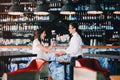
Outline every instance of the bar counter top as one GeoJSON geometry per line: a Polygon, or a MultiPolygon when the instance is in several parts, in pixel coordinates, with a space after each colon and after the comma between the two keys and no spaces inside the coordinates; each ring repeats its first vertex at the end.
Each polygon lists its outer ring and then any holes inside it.
{"type": "Polygon", "coordinates": [[[32,48],[32,46],[0,46],[0,48],[32,48]]]}
{"type": "MultiPolygon", "coordinates": [[[[109,48],[120,48],[120,46],[89,46],[85,45],[87,46],[83,46],[83,48],[102,48],[100,49],[109,48]]],[[[0,48],[32,48],[32,46],[0,46],[0,48]]],[[[53,48],[66,48],[68,46],[56,46],[53,48]]]]}
{"type": "Polygon", "coordinates": [[[83,48],[102,48],[100,49],[109,48],[120,48],[120,46],[83,46],[83,48]]]}

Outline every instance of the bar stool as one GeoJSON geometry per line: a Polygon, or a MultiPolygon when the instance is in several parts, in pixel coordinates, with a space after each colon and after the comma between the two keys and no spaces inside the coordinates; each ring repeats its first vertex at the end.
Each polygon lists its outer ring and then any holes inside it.
{"type": "Polygon", "coordinates": [[[66,80],[67,76],[66,73],[67,75],[67,70],[66,69],[68,64],[69,66],[70,62],[69,60],[59,60],[61,61],[57,61],[64,66],[64,80],[66,80]]]}
{"type": "MultiPolygon", "coordinates": [[[[32,60],[28,66],[24,68],[16,70],[17,71],[8,72],[3,74],[2,79],[3,80],[42,80],[40,79],[42,75],[40,74],[42,71],[42,68],[46,67],[47,63],[47,61],[43,59],[39,58],[32,60]]],[[[46,70],[44,69],[43,69],[44,72],[46,70]]],[[[43,76],[45,76],[44,74],[43,76]]],[[[45,80],[45,78],[43,79],[45,80]]]]}

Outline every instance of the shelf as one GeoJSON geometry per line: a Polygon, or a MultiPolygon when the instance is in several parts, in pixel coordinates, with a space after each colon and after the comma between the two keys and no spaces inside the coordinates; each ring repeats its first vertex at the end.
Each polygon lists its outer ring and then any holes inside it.
{"type": "MultiPolygon", "coordinates": [[[[115,21],[112,19],[107,19],[109,20],[101,19],[102,20],[94,19],[91,19],[87,20],[64,20],[62,21],[67,21],[71,22],[75,21],[76,22],[100,22],[111,21],[115,21]]],[[[116,21],[120,21],[120,20],[116,20],[116,21]]]]}
{"type": "Polygon", "coordinates": [[[8,13],[6,12],[0,12],[0,14],[4,14],[8,15],[8,13]]]}
{"type": "MultiPolygon", "coordinates": [[[[102,22],[109,21],[116,22],[114,21],[120,22],[120,20],[107,19],[100,19],[102,20],[94,19],[89,19],[87,20],[61,20],[64,21],[74,22],[72,21],[80,22],[78,21],[83,22],[102,22]]],[[[53,22],[50,20],[39,20],[35,21],[37,20],[31,21],[27,21],[29,20],[25,21],[0,21],[0,23],[31,23],[44,22],[53,22]]]]}
{"type": "Polygon", "coordinates": [[[106,5],[112,5],[118,3],[116,0],[105,0],[102,2],[106,5]]]}
{"type": "Polygon", "coordinates": [[[27,39],[34,38],[32,36],[28,37],[18,36],[19,37],[12,36],[14,37],[6,38],[2,37],[5,39],[27,39]]]}
{"type": "MultiPolygon", "coordinates": [[[[47,2],[49,6],[49,13],[51,13],[47,16],[41,16],[35,15],[34,16],[33,11],[36,5],[35,4],[31,5],[29,5],[33,3],[31,1],[29,4],[29,1],[24,3],[22,2],[20,2],[21,6],[25,8],[23,9],[27,12],[24,12],[24,15],[20,16],[14,16],[10,15],[7,13],[8,9],[12,4],[13,3],[0,3],[0,5],[4,5],[0,7],[4,7],[3,8],[7,7],[6,10],[1,11],[0,14],[0,29],[3,30],[10,31],[11,34],[13,34],[12,38],[15,39],[19,38],[20,39],[25,39],[29,38],[29,36],[21,37],[24,36],[26,33],[28,36],[29,32],[31,34],[34,32],[30,30],[40,29],[42,27],[47,28],[48,32],[47,33],[49,37],[52,36],[48,33],[52,30],[55,29],[56,31],[56,33],[60,33],[61,34],[66,33],[64,32],[65,30],[67,34],[69,32],[66,30],[69,24],[69,23],[73,22],[77,22],[79,25],[80,36],[82,34],[84,42],[85,40],[88,45],[89,45],[90,41],[90,39],[98,39],[96,40],[102,44],[99,45],[103,45],[107,44],[107,39],[111,38],[112,34],[112,31],[116,31],[115,30],[119,31],[120,21],[120,16],[118,15],[113,14],[113,12],[115,8],[116,2],[113,0],[97,0],[96,3],[99,3],[102,9],[103,13],[103,14],[98,15],[87,14],[88,6],[89,8],[90,1],[86,0],[73,0],[73,6],[75,7],[76,13],[75,15],[61,15],[60,12],[61,7],[64,5],[63,2],[58,5],[57,1],[53,2],[49,0],[49,1],[47,0],[47,2]],[[91,33],[92,32],[85,33],[83,34],[80,32],[85,30],[86,31],[91,31],[95,30],[95,32],[91,33]],[[106,30],[102,32],[98,32],[98,30],[106,30]],[[105,35],[102,35],[103,32],[105,32],[105,35]],[[21,35],[17,35],[17,38],[16,35],[17,33],[21,35]],[[64,30],[60,29],[63,27],[64,30]],[[6,6],[7,5],[9,6],[6,6]],[[30,9],[27,9],[28,8],[30,9]],[[7,12],[4,12],[5,11],[7,12]],[[29,12],[30,11],[32,12],[29,12]],[[89,37],[86,37],[87,36],[89,37]]],[[[104,46],[99,46],[99,48],[102,48],[104,46]]],[[[120,41],[116,40],[116,41],[120,42],[120,41]]]]}
{"type": "Polygon", "coordinates": [[[30,31],[30,33],[35,31],[34,30],[12,30],[9,32],[15,32],[26,33],[26,32],[29,33],[30,31]]]}
{"type": "Polygon", "coordinates": [[[0,21],[0,23],[31,23],[44,22],[52,22],[49,20],[40,20],[38,21],[0,21]]]}
{"type": "MultiPolygon", "coordinates": [[[[33,3],[31,2],[20,2],[20,5],[31,4],[33,3]]],[[[13,3],[0,3],[0,5],[6,6],[7,5],[13,5],[13,3]]]]}

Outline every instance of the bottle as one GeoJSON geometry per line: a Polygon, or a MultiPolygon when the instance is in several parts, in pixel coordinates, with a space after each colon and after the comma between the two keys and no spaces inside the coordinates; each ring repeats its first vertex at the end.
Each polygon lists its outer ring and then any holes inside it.
{"type": "Polygon", "coordinates": [[[56,46],[56,34],[55,30],[52,30],[51,33],[52,33],[51,40],[51,45],[56,46]]]}
{"type": "Polygon", "coordinates": [[[8,7],[5,7],[5,12],[8,12],[8,7]]]}
{"type": "Polygon", "coordinates": [[[27,11],[27,7],[28,6],[24,5],[24,11],[27,12],[28,10],[27,11]]]}
{"type": "Polygon", "coordinates": [[[90,39],[90,46],[93,46],[93,39],[90,39]]]}
{"type": "Polygon", "coordinates": [[[49,40],[46,38],[44,41],[44,46],[49,46],[49,40]]]}

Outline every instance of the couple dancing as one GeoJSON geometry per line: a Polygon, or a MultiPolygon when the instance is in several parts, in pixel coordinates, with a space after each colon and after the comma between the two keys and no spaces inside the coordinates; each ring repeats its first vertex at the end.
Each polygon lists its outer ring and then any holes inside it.
{"type": "MultiPolygon", "coordinates": [[[[46,48],[44,45],[44,42],[43,41],[46,36],[46,31],[44,29],[38,30],[37,29],[34,33],[34,39],[33,43],[32,48],[33,53],[37,54],[37,58],[44,58],[42,59],[53,61],[49,64],[44,66],[49,66],[47,67],[43,67],[48,69],[43,69],[43,71],[41,71],[41,76],[42,74],[42,72],[46,72],[46,76],[48,76],[48,80],[64,80],[64,68],[63,68],[64,66],[58,63],[60,62],[57,61],[62,60],[70,60],[72,56],[73,57],[78,56],[78,55],[82,55],[82,44],[83,46],[82,40],[80,36],[77,31],[78,31],[78,23],[70,23],[69,26],[69,32],[72,36],[69,43],[69,46],[64,50],[59,51],[55,51],[52,49],[53,47],[52,45],[46,48]]],[[[67,69],[67,80],[70,80],[69,67],[67,69]]]]}

